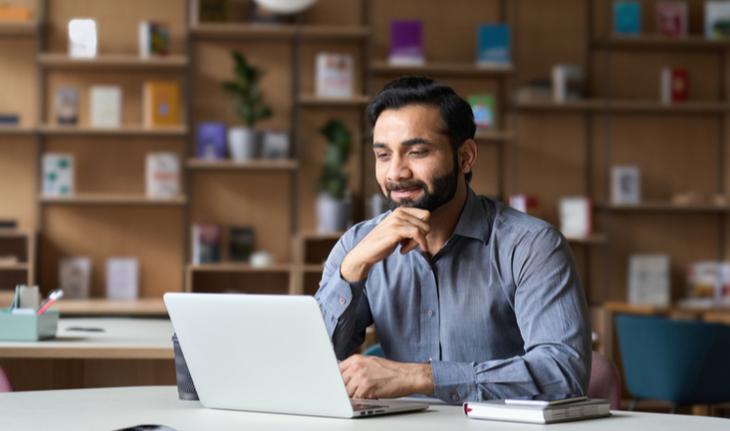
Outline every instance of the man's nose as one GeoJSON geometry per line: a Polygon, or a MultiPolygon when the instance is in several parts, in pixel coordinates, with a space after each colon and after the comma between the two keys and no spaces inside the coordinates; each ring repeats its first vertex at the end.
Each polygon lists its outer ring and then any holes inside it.
{"type": "Polygon", "coordinates": [[[392,182],[396,182],[400,180],[410,178],[411,174],[407,161],[399,155],[392,156],[388,167],[387,176],[388,181],[392,182]]]}

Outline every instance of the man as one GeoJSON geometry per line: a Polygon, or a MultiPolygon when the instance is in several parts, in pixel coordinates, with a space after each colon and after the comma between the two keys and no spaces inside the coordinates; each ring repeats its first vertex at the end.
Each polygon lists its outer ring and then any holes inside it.
{"type": "Polygon", "coordinates": [[[484,197],[477,197],[468,186],[477,155],[472,108],[450,88],[426,78],[405,77],[388,84],[367,107],[372,130],[377,182],[395,209],[373,219],[359,223],[342,236],[327,259],[317,298],[330,334],[349,395],[354,398],[387,398],[415,394],[432,395],[451,403],[542,394],[564,395],[586,393],[591,359],[590,330],[585,300],[566,241],[551,225],[484,197]],[[386,359],[352,354],[363,341],[366,327],[374,322],[386,359]]]}

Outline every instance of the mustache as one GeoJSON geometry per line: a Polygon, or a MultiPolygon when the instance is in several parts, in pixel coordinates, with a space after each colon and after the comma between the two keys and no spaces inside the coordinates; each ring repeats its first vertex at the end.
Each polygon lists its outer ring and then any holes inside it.
{"type": "Polygon", "coordinates": [[[426,186],[423,182],[415,180],[410,181],[397,182],[387,182],[385,186],[389,192],[396,191],[406,190],[416,188],[421,188],[425,190],[426,186]]]}

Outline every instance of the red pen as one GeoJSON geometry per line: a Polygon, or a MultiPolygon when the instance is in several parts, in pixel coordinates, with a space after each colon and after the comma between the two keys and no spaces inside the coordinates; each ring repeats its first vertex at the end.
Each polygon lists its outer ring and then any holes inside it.
{"type": "Polygon", "coordinates": [[[41,306],[37,312],[37,315],[40,315],[44,313],[59,299],[63,296],[63,291],[60,289],[56,289],[50,293],[48,297],[41,306]]]}

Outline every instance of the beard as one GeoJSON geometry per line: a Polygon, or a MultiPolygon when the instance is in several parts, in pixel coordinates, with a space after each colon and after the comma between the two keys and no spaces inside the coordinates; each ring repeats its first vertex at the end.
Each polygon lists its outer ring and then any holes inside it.
{"type": "Polygon", "coordinates": [[[432,212],[453,199],[456,193],[459,173],[457,161],[455,160],[451,171],[439,177],[434,178],[431,182],[433,191],[429,191],[427,184],[422,181],[416,180],[397,182],[387,182],[385,187],[391,210],[399,207],[403,207],[423,209],[432,212]],[[423,190],[423,196],[418,199],[403,199],[398,202],[393,201],[391,197],[391,192],[396,191],[413,189],[416,188],[423,190]]]}

